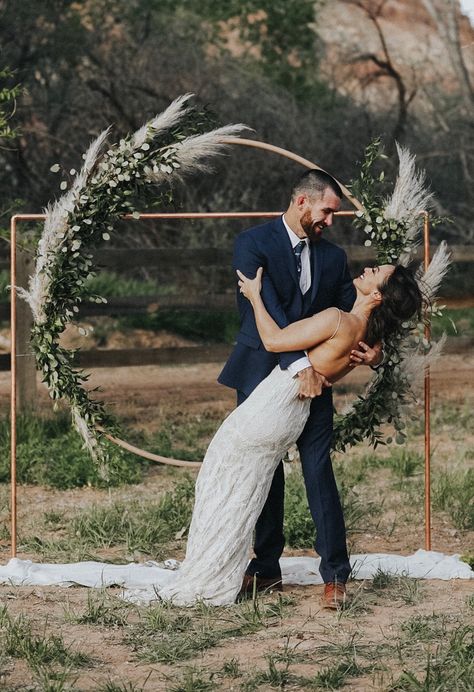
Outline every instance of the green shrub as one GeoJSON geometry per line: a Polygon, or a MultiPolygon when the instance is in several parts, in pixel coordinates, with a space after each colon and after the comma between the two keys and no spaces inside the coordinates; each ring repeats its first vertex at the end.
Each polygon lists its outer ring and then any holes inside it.
{"type": "MultiPolygon", "coordinates": [[[[64,489],[89,485],[100,486],[139,482],[142,477],[144,464],[114,445],[109,444],[110,464],[110,476],[107,483],[101,478],[96,465],[82,445],[82,440],[76,431],[72,429],[69,417],[64,414],[48,419],[30,416],[20,416],[17,422],[17,479],[19,483],[39,484],[64,489]]],[[[10,461],[9,457],[10,437],[10,420],[0,421],[0,482],[8,482],[10,477],[10,461]]]]}
{"type": "Polygon", "coordinates": [[[153,314],[140,314],[123,317],[119,321],[119,328],[125,329],[129,328],[156,330],[167,330],[187,338],[228,343],[233,343],[238,330],[239,320],[236,311],[219,311],[215,310],[203,311],[181,310],[163,310],[153,314]]]}
{"type": "Polygon", "coordinates": [[[114,272],[106,271],[101,272],[89,279],[86,285],[85,290],[86,295],[95,294],[105,297],[155,296],[163,294],[163,288],[153,281],[139,280],[118,275],[114,272]]]}
{"type": "Polygon", "coordinates": [[[470,336],[474,335],[474,308],[464,308],[452,309],[444,308],[442,316],[433,318],[432,333],[435,338],[439,338],[444,333],[450,336],[470,336]]]}

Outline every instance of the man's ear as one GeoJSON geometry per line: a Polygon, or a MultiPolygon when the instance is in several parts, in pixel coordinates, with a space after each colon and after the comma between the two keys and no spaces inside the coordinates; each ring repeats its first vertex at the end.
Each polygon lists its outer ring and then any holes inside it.
{"type": "Polygon", "coordinates": [[[304,194],[299,194],[296,198],[296,202],[297,206],[301,208],[308,200],[307,196],[304,194]]]}

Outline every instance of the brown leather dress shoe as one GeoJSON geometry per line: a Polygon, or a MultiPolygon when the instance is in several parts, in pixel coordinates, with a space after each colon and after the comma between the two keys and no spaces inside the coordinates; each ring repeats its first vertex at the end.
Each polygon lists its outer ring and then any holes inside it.
{"type": "Polygon", "coordinates": [[[238,596],[248,595],[252,595],[255,591],[259,592],[266,591],[270,592],[273,591],[283,591],[282,581],[281,577],[268,578],[260,577],[257,575],[244,574],[242,585],[238,596]]]}
{"type": "Polygon", "coordinates": [[[343,609],[347,602],[347,596],[345,583],[340,582],[331,582],[324,585],[324,592],[321,601],[323,608],[335,610],[343,609]]]}

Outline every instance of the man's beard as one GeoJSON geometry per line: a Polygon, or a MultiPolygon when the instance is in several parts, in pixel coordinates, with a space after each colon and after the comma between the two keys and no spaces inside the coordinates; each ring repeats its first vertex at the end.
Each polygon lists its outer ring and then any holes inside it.
{"type": "Polygon", "coordinates": [[[321,237],[322,233],[322,229],[318,226],[319,222],[315,223],[313,222],[310,211],[307,210],[300,219],[300,224],[310,242],[314,243],[319,241],[321,237]]]}

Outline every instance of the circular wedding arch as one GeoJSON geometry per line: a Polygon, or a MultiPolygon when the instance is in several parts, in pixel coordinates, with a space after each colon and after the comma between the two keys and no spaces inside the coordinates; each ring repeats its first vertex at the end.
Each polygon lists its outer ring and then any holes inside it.
{"type": "MultiPolygon", "coordinates": [[[[16,448],[17,444],[16,431],[16,386],[17,359],[16,346],[16,251],[17,221],[39,221],[45,218],[45,214],[16,214],[10,218],[11,240],[11,408],[11,537],[12,557],[16,556],[16,539],[17,535],[16,520],[16,448]]],[[[431,549],[430,491],[430,377],[429,370],[425,377],[424,399],[425,429],[425,549],[431,549]]],[[[276,154],[300,164],[306,168],[327,171],[310,160],[283,148],[262,141],[231,137],[223,137],[219,140],[224,144],[245,146],[276,154]]],[[[190,468],[199,468],[202,462],[189,461],[165,457],[142,449],[108,433],[103,429],[99,431],[112,443],[142,458],[166,465],[190,468]]],[[[278,216],[282,212],[242,212],[236,213],[218,212],[208,213],[184,213],[164,214],[144,213],[132,218],[140,218],[221,218],[237,217],[241,218],[278,216]]],[[[424,211],[425,218],[424,227],[424,264],[426,269],[429,263],[429,215],[424,211]]],[[[341,182],[337,180],[346,199],[359,211],[363,211],[364,207],[341,182]]],[[[337,216],[355,216],[355,211],[336,211],[337,216]]],[[[125,219],[133,217],[130,215],[124,215],[125,219]]]]}
{"type": "MultiPolygon", "coordinates": [[[[242,138],[237,139],[223,137],[220,141],[225,144],[239,145],[258,149],[277,154],[302,165],[307,168],[312,169],[325,170],[313,162],[301,156],[283,148],[261,141],[242,138]]],[[[183,467],[200,467],[202,462],[187,461],[166,457],[146,451],[104,431],[102,431],[105,437],[111,442],[129,452],[146,459],[162,464],[183,467]]],[[[355,206],[357,210],[363,211],[363,206],[341,182],[337,181],[341,188],[345,197],[355,206]]],[[[199,214],[199,218],[205,218],[209,216],[213,218],[219,217],[219,213],[208,214],[199,214]]],[[[352,215],[356,212],[339,212],[339,215],[352,215]]],[[[179,218],[181,214],[174,214],[172,218],[179,218]]],[[[147,218],[152,218],[154,215],[147,215],[147,218]]],[[[181,215],[189,218],[189,214],[181,215]]]]}

